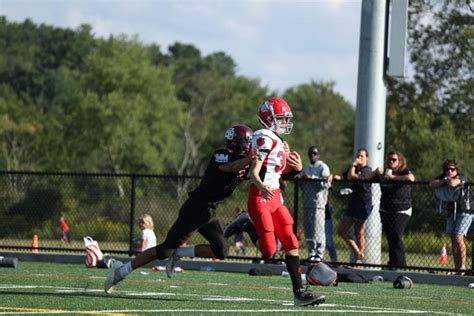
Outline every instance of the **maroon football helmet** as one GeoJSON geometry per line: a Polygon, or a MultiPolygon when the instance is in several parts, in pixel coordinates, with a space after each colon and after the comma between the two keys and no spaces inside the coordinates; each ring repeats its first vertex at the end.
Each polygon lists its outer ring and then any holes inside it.
{"type": "Polygon", "coordinates": [[[243,124],[239,124],[231,127],[226,130],[225,135],[226,143],[226,147],[237,153],[243,153],[247,152],[250,148],[252,139],[253,132],[251,128],[243,124]]]}

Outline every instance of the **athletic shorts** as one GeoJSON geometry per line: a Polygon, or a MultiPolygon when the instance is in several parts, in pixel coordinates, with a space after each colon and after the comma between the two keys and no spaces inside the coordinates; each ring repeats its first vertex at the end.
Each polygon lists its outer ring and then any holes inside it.
{"type": "Polygon", "coordinates": [[[470,226],[473,220],[473,214],[465,213],[456,213],[456,217],[454,220],[454,213],[452,212],[448,212],[447,222],[446,227],[447,234],[451,236],[457,235],[461,235],[466,236],[468,232],[470,226]]]}
{"type": "Polygon", "coordinates": [[[358,203],[354,204],[350,204],[347,209],[343,215],[343,216],[351,219],[358,222],[365,222],[368,218],[370,215],[372,211],[372,205],[368,204],[361,203],[358,203]]]}

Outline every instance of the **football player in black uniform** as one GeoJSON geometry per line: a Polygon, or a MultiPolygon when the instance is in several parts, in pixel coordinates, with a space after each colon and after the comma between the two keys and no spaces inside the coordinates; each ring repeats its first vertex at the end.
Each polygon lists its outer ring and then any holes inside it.
{"type": "Polygon", "coordinates": [[[225,134],[226,148],[216,150],[211,158],[205,174],[198,187],[190,193],[188,198],[182,206],[177,219],[170,229],[165,240],[161,244],[142,253],[126,264],[114,259],[111,263],[111,269],[104,284],[104,288],[107,293],[111,293],[114,285],[121,281],[134,270],[154,260],[168,259],[166,270],[168,277],[172,275],[176,261],[182,256],[224,259],[228,253],[228,244],[223,235],[223,226],[221,222],[216,216],[216,206],[229,197],[247,173],[249,164],[257,157],[257,153],[250,150],[253,131],[247,125],[237,125],[227,129],[225,134]],[[208,240],[210,244],[202,244],[184,247],[180,247],[196,230],[208,240]]]}

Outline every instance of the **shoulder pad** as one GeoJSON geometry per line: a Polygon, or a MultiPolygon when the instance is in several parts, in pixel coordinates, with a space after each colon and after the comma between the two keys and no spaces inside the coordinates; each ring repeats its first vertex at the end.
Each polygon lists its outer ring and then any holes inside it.
{"type": "Polygon", "coordinates": [[[214,160],[216,163],[223,164],[227,163],[231,160],[230,156],[230,152],[226,149],[219,149],[221,150],[216,150],[214,154],[214,160]]]}

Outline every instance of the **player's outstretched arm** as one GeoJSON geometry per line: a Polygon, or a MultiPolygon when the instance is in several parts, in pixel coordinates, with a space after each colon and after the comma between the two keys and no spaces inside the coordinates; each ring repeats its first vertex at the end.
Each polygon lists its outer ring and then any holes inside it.
{"type": "Polygon", "coordinates": [[[250,167],[249,176],[250,182],[256,186],[261,192],[263,197],[266,199],[271,199],[273,196],[273,192],[271,188],[263,183],[260,178],[259,173],[261,169],[263,164],[263,160],[257,159],[252,161],[252,163],[250,167]]]}
{"type": "Polygon", "coordinates": [[[253,160],[257,159],[258,155],[258,150],[256,149],[252,149],[250,153],[245,157],[241,159],[225,164],[221,165],[218,167],[220,171],[228,173],[237,173],[242,170],[243,170],[249,165],[250,165],[253,160]]]}

